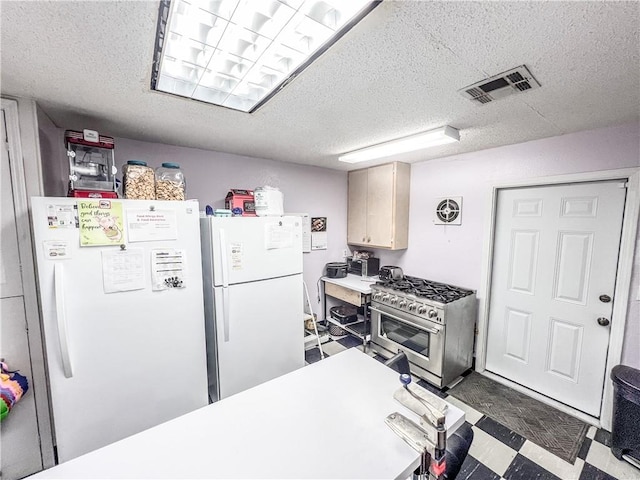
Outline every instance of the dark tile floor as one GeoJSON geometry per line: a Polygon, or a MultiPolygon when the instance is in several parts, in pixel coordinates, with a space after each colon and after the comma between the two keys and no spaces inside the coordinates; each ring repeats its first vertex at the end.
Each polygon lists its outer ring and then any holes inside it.
{"type": "MultiPolygon", "coordinates": [[[[442,391],[421,380],[418,384],[465,411],[467,422],[473,427],[474,439],[468,455],[457,478],[459,480],[549,480],[553,479],[572,480],[640,480],[640,471],[626,462],[617,460],[610,452],[611,437],[609,432],[591,426],[574,464],[570,464],[521,436],[493,419],[482,414],[455,398],[448,396],[446,389],[442,391]]],[[[326,357],[336,354],[348,348],[362,348],[362,342],[357,338],[352,336],[336,337],[323,345],[323,350],[326,357]]],[[[318,347],[306,351],[306,363],[312,363],[322,360],[318,347]]],[[[367,348],[367,353],[381,361],[385,360],[367,348]]]]}

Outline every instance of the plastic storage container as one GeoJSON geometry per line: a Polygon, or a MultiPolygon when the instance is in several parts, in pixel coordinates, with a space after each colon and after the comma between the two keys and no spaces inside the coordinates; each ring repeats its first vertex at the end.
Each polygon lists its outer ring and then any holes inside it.
{"type": "Polygon", "coordinates": [[[185,192],[186,188],[185,177],[178,164],[174,163],[162,163],[162,166],[157,168],[155,172],[155,183],[156,199],[161,200],[185,200],[185,192]]]}
{"type": "Polygon", "coordinates": [[[257,216],[280,216],[284,215],[283,198],[282,192],[278,188],[267,186],[254,188],[255,212],[257,216]]]}
{"type": "Polygon", "coordinates": [[[122,167],[123,177],[123,194],[125,199],[134,199],[153,200],[156,198],[155,187],[155,174],[152,168],[147,166],[146,162],[137,160],[132,160],[122,167]]]}
{"type": "Polygon", "coordinates": [[[611,450],[615,457],[621,459],[626,455],[640,462],[640,370],[629,366],[617,365],[612,369],[611,376],[614,388],[613,409],[612,440],[611,450]]]}

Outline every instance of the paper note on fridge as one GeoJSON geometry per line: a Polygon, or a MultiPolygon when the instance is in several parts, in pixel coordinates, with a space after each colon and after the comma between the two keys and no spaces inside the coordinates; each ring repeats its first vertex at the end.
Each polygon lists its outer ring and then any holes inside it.
{"type": "Polygon", "coordinates": [[[163,210],[141,210],[127,209],[127,216],[128,238],[129,242],[138,242],[164,240],[173,240],[177,239],[177,221],[175,211],[163,210]]]}
{"type": "Polygon", "coordinates": [[[49,228],[79,228],[77,209],[75,205],[55,205],[51,204],[47,206],[47,221],[49,228]]]}
{"type": "Polygon", "coordinates": [[[289,225],[284,225],[280,222],[276,223],[272,223],[265,225],[265,244],[266,249],[271,249],[290,248],[293,246],[294,234],[294,229],[289,225]]]}
{"type": "Polygon", "coordinates": [[[301,218],[302,236],[302,249],[303,253],[307,253],[311,252],[311,219],[309,213],[286,213],[285,216],[297,216],[301,218]]]}
{"type": "Polygon", "coordinates": [[[64,259],[71,258],[71,252],[70,245],[68,241],[45,240],[43,243],[44,255],[46,259],[53,260],[59,260],[64,259]]]}
{"type": "Polygon", "coordinates": [[[243,266],[243,243],[233,243],[230,245],[231,259],[231,266],[233,270],[242,270],[243,266]]]}
{"type": "Polygon", "coordinates": [[[127,250],[106,250],[102,251],[102,264],[104,292],[111,293],[143,289],[144,285],[144,249],[129,249],[127,250]]]}
{"type": "Polygon", "coordinates": [[[152,275],[152,289],[155,291],[186,287],[185,281],[187,275],[186,256],[186,251],[179,249],[157,249],[151,251],[152,275]]]}
{"type": "Polygon", "coordinates": [[[107,199],[90,199],[77,201],[78,208],[80,235],[80,246],[89,246],[118,245],[124,243],[124,233],[122,206],[121,201],[114,201],[107,199]]]}

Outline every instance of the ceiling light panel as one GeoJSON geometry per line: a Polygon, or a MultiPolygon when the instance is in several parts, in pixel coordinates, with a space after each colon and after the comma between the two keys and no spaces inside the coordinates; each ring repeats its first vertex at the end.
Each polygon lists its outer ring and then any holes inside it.
{"type": "Polygon", "coordinates": [[[194,0],[161,0],[152,85],[153,89],[248,112],[253,111],[278,91],[288,79],[297,75],[380,2],[365,0],[194,0]]]}

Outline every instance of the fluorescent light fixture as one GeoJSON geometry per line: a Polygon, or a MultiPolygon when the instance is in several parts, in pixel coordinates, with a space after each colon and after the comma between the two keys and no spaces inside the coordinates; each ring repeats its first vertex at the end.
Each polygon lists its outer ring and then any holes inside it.
{"type": "Polygon", "coordinates": [[[151,89],[252,113],[262,105],[317,58],[382,1],[366,0],[161,0],[151,83],[151,89]]]}
{"type": "Polygon", "coordinates": [[[338,160],[347,163],[357,163],[365,161],[418,150],[440,145],[456,142],[460,139],[458,130],[449,126],[446,126],[436,129],[382,143],[350,152],[339,156],[338,160]]]}

